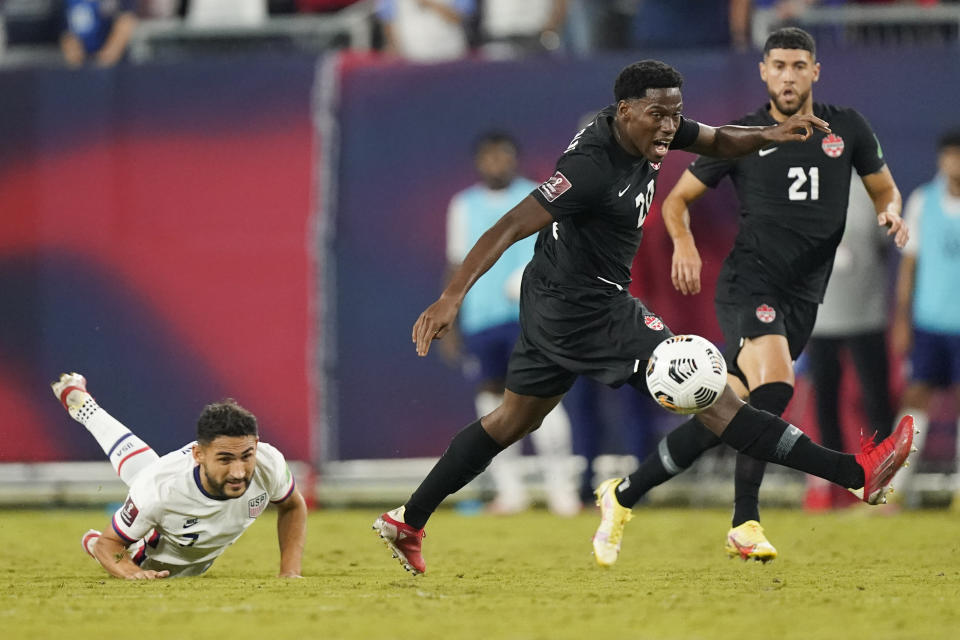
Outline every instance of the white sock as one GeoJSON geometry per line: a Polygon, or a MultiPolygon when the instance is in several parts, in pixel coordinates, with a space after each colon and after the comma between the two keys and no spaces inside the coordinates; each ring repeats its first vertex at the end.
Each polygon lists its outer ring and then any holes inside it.
{"type": "Polygon", "coordinates": [[[906,408],[896,417],[895,426],[907,414],[912,415],[914,419],[914,425],[915,431],[913,445],[918,451],[910,457],[910,466],[899,469],[892,483],[896,491],[902,494],[908,506],[918,502],[913,490],[913,481],[922,457],[929,424],[929,417],[925,411],[914,408],[906,408]]]}
{"type": "Polygon", "coordinates": [[[575,460],[572,455],[571,430],[570,420],[562,404],[558,404],[544,419],[540,428],[533,432],[531,436],[539,465],[542,470],[548,505],[551,511],[558,515],[575,515],[581,507],[574,475],[575,460]]]}
{"type": "MultiPolygon", "coordinates": [[[[517,511],[525,509],[528,505],[528,498],[522,475],[522,444],[518,442],[501,451],[492,461],[488,469],[496,494],[496,500],[505,511],[517,511]]],[[[503,400],[503,395],[485,391],[477,394],[475,398],[475,406],[479,419],[487,415],[499,407],[503,400]]]]}
{"type": "Polygon", "coordinates": [[[70,410],[71,416],[86,427],[97,441],[121,479],[129,486],[140,471],[160,458],[147,444],[134,434],[125,426],[100,407],[92,397],[88,395],[81,407],[70,410]]]}

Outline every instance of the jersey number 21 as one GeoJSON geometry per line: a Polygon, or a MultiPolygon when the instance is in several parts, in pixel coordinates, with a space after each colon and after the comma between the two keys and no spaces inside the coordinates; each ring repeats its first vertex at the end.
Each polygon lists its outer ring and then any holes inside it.
{"type": "Polygon", "coordinates": [[[790,201],[799,201],[808,200],[808,194],[810,200],[819,200],[819,167],[810,167],[807,173],[803,167],[791,167],[788,171],[788,178],[793,179],[793,181],[788,189],[788,196],[790,201]],[[808,179],[809,174],[809,187],[806,187],[808,179]]]}

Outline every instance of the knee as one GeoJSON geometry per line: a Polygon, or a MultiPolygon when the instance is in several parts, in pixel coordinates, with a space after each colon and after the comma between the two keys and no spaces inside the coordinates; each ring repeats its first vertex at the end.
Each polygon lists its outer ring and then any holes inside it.
{"type": "Polygon", "coordinates": [[[729,423],[744,404],[731,387],[728,384],[715,403],[710,407],[697,415],[698,419],[717,436],[721,434],[729,423]]]}
{"type": "Polygon", "coordinates": [[[539,427],[543,419],[536,421],[519,414],[502,405],[490,414],[482,418],[481,424],[486,432],[500,445],[506,447],[520,440],[526,435],[539,427]]]}

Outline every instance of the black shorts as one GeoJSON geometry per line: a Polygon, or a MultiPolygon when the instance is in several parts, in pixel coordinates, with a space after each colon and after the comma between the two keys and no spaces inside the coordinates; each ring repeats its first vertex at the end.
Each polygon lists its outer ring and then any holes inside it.
{"type": "Polygon", "coordinates": [[[814,326],[819,303],[787,295],[772,288],[756,285],[747,286],[721,278],[718,283],[715,304],[717,319],[725,340],[724,354],[729,373],[738,377],[746,384],[745,378],[736,363],[744,339],[768,335],[782,335],[787,338],[791,359],[796,360],[807,344],[814,326]]]}
{"type": "Polygon", "coordinates": [[[584,375],[615,388],[627,383],[645,390],[644,372],[646,364],[655,347],[673,334],[661,319],[628,293],[599,282],[597,287],[566,287],[552,284],[528,268],[524,276],[520,305],[521,334],[510,357],[505,387],[514,393],[539,397],[562,395],[570,389],[579,375],[584,375]]]}

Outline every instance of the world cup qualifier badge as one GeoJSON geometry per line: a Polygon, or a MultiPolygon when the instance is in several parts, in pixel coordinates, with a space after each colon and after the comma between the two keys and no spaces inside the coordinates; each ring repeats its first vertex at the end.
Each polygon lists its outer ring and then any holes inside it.
{"type": "Polygon", "coordinates": [[[761,322],[770,323],[774,321],[776,317],[776,312],[774,308],[764,303],[756,308],[756,316],[761,322]]]}
{"type": "Polygon", "coordinates": [[[652,330],[657,331],[663,330],[664,326],[663,322],[657,317],[653,315],[644,315],[644,321],[647,327],[652,330]]]}
{"type": "Polygon", "coordinates": [[[821,145],[824,152],[828,157],[835,158],[841,156],[844,150],[844,142],[841,136],[834,133],[829,133],[822,141],[821,145]]]}

